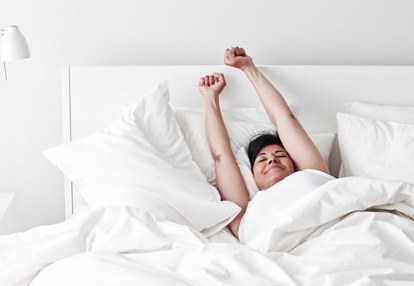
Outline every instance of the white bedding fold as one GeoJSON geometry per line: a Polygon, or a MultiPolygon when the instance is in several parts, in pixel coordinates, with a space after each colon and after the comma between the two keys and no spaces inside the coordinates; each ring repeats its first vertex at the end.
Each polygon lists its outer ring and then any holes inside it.
{"type": "Polygon", "coordinates": [[[290,206],[273,219],[269,228],[247,244],[252,247],[264,252],[277,251],[289,251],[301,243],[311,234],[316,235],[315,230],[321,232],[325,224],[331,224],[349,214],[356,211],[363,211],[372,208],[388,210],[397,210],[414,219],[414,186],[408,183],[387,181],[388,180],[377,180],[360,177],[348,177],[331,181],[319,187],[310,194],[290,206]]]}
{"type": "Polygon", "coordinates": [[[38,227],[26,232],[8,235],[0,238],[0,285],[12,285],[33,275],[47,265],[64,258],[87,251],[99,250],[119,253],[131,251],[140,251],[144,252],[177,247],[182,244],[199,244],[207,241],[200,233],[186,226],[166,221],[159,222],[150,214],[133,208],[125,207],[107,207],[93,211],[89,213],[58,224],[38,227]]]}
{"type": "Polygon", "coordinates": [[[411,285],[414,275],[414,185],[380,180],[351,177],[332,181],[320,187],[301,200],[287,208],[273,221],[270,228],[248,244],[210,242],[200,233],[185,226],[168,222],[157,222],[151,215],[127,207],[111,207],[94,211],[81,217],[56,225],[42,227],[23,233],[0,237],[0,285],[16,285],[21,280],[23,285],[28,285],[31,276],[42,270],[33,280],[32,286],[73,285],[81,286],[130,285],[292,285],[411,285]]]}

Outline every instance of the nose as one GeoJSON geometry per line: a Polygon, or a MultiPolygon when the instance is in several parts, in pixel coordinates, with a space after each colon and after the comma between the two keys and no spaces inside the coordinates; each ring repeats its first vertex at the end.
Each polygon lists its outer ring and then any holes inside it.
{"type": "Polygon", "coordinates": [[[272,155],[268,161],[268,165],[272,164],[273,163],[278,163],[280,162],[278,158],[276,156],[272,155]]]}

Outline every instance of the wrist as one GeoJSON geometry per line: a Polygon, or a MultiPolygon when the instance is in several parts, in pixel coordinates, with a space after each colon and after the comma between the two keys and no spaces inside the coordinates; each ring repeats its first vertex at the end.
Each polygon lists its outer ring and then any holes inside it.
{"type": "Polygon", "coordinates": [[[211,107],[215,109],[219,109],[220,108],[219,99],[218,97],[212,96],[204,96],[204,101],[206,108],[211,107]]]}
{"type": "Polygon", "coordinates": [[[256,76],[258,74],[258,70],[256,66],[253,64],[242,68],[242,71],[249,77],[256,76]]]}

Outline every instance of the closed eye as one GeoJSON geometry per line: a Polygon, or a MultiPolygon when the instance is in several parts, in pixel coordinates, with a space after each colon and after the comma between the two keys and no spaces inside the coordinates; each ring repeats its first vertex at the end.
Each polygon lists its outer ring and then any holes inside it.
{"type": "Polygon", "coordinates": [[[259,154],[256,158],[255,163],[257,163],[262,162],[266,160],[266,157],[264,153],[259,154]]]}
{"type": "Polygon", "coordinates": [[[261,156],[257,158],[256,162],[262,162],[266,160],[266,157],[265,156],[261,156]]]}
{"type": "Polygon", "coordinates": [[[286,154],[285,153],[281,151],[277,151],[276,153],[275,151],[275,155],[278,157],[286,157],[286,154]]]}

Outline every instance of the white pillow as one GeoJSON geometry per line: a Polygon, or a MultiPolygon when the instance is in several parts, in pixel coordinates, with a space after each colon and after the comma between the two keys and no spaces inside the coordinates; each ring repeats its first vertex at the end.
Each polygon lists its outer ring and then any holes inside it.
{"type": "Polygon", "coordinates": [[[414,106],[405,106],[383,105],[366,103],[356,102],[350,102],[345,105],[346,112],[352,114],[372,119],[387,121],[393,121],[401,123],[409,123],[414,124],[414,106]]]}
{"type": "Polygon", "coordinates": [[[54,147],[44,151],[45,156],[67,175],[71,180],[80,179],[80,186],[81,192],[88,204],[93,208],[115,205],[135,207],[152,212],[159,219],[167,219],[183,224],[187,224],[208,235],[216,232],[232,220],[239,211],[239,207],[232,202],[220,201],[220,197],[216,189],[207,183],[203,175],[194,162],[169,104],[168,84],[165,82],[160,84],[152,91],[139,100],[128,109],[120,119],[112,123],[108,128],[78,141],[54,147]]]}
{"type": "MultiPolygon", "coordinates": [[[[253,174],[251,170],[251,166],[246,149],[242,146],[237,152],[235,156],[243,177],[248,189],[251,200],[259,190],[255,181],[253,174]]],[[[317,134],[310,134],[310,137],[318,149],[322,156],[325,162],[328,163],[329,158],[333,143],[335,135],[334,133],[323,133],[317,134]]]]}
{"type": "Polygon", "coordinates": [[[370,119],[354,115],[343,113],[337,113],[338,134],[338,138],[342,163],[342,171],[344,176],[361,176],[384,179],[410,182],[414,184],[414,171],[412,159],[414,158],[414,124],[407,124],[370,119]]]}
{"type": "MultiPolygon", "coordinates": [[[[410,123],[414,124],[414,106],[383,105],[370,103],[356,102],[349,102],[345,104],[345,112],[351,114],[361,116],[367,118],[380,120],[387,121],[393,121],[401,123],[410,123]]],[[[344,177],[344,172],[343,167],[341,162],[339,177],[344,177]]]]}
{"type": "MultiPolygon", "coordinates": [[[[205,127],[205,117],[204,110],[200,109],[186,108],[176,108],[174,111],[177,121],[183,133],[194,160],[200,168],[210,184],[215,185],[216,181],[214,162],[209,147],[205,127]]],[[[268,118],[263,108],[234,108],[230,109],[223,109],[222,113],[230,140],[231,146],[235,154],[242,146],[247,148],[250,138],[261,131],[271,130],[275,130],[274,126],[268,118]]]]}

